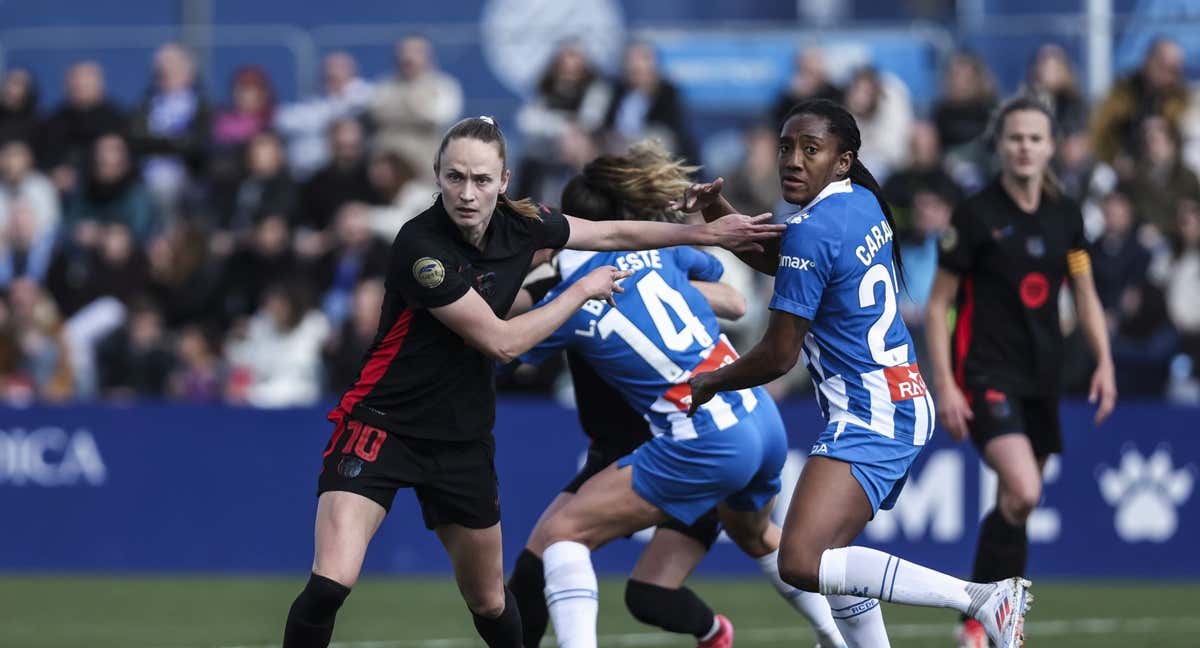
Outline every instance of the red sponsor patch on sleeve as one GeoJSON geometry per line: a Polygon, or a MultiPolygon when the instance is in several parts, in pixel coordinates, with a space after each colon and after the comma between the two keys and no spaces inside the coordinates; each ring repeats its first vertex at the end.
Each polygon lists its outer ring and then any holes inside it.
{"type": "Polygon", "coordinates": [[[884,368],[884,374],[888,384],[892,401],[903,401],[925,396],[927,392],[926,384],[920,372],[918,364],[913,364],[884,368]]]}

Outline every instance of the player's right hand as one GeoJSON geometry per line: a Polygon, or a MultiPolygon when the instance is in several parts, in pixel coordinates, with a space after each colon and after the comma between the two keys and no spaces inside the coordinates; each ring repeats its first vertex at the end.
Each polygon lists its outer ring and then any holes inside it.
{"type": "Polygon", "coordinates": [[[768,212],[754,216],[739,214],[729,214],[707,224],[717,244],[733,252],[762,252],[764,248],[759,242],[780,238],[786,229],[786,224],[771,224],[772,214],[768,212]]]}
{"type": "Polygon", "coordinates": [[[601,266],[592,270],[575,284],[578,290],[582,291],[586,300],[603,300],[615,307],[615,303],[612,297],[614,293],[620,293],[625,291],[619,286],[619,281],[632,275],[632,271],[621,271],[612,266],[601,266]]]}
{"type": "Polygon", "coordinates": [[[691,417],[699,407],[713,398],[716,393],[716,389],[711,384],[711,372],[695,374],[694,376],[689,379],[688,383],[692,393],[688,399],[688,408],[687,416],[691,417]]]}
{"type": "Polygon", "coordinates": [[[686,190],[682,199],[670,203],[670,208],[688,213],[699,212],[712,205],[720,194],[724,181],[721,176],[711,182],[691,184],[686,190]]]}
{"type": "Polygon", "coordinates": [[[953,439],[960,442],[967,437],[969,430],[969,421],[973,420],[973,413],[962,391],[954,383],[950,382],[941,386],[940,397],[936,403],[938,416],[941,423],[949,432],[953,439]]]}

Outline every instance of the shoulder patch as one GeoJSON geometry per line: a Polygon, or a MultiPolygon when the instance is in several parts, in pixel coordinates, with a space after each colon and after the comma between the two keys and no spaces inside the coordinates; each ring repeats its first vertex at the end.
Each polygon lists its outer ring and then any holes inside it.
{"type": "Polygon", "coordinates": [[[443,281],[445,277],[445,270],[443,264],[437,259],[430,257],[422,257],[415,262],[412,267],[412,273],[414,278],[418,284],[425,288],[434,288],[440,285],[443,281]]]}

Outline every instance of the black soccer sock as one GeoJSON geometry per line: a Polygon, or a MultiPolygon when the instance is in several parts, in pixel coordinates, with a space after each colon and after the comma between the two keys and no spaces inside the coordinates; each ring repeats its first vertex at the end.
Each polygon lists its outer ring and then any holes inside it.
{"type": "Polygon", "coordinates": [[[515,598],[511,590],[505,587],[505,607],[501,615],[495,618],[489,618],[481,616],[472,612],[475,627],[480,636],[490,648],[522,648],[522,628],[521,615],[515,598]]]}
{"type": "Polygon", "coordinates": [[[549,622],[549,614],[544,592],[545,584],[544,566],[542,560],[526,548],[517,558],[507,586],[516,600],[516,605],[520,612],[523,629],[523,644],[525,648],[538,648],[549,622]]]}
{"type": "Polygon", "coordinates": [[[311,574],[308,583],[293,603],[288,614],[282,648],[326,648],[331,640],[336,615],[351,590],[338,582],[316,574],[311,574]]]}
{"type": "Polygon", "coordinates": [[[625,594],[625,602],[632,615],[641,622],[664,629],[669,632],[692,635],[699,638],[708,634],[712,629],[714,621],[714,614],[710,607],[692,591],[686,587],[671,589],[630,579],[627,583],[625,594]]]}
{"type": "Polygon", "coordinates": [[[1025,525],[1016,526],[1009,523],[998,509],[994,508],[984,519],[981,525],[972,576],[972,582],[987,583],[1024,575],[1028,552],[1028,543],[1025,525]]]}

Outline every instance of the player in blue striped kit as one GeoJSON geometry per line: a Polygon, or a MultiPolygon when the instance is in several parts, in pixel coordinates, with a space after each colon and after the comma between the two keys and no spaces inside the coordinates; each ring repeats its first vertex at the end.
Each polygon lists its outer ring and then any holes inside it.
{"type": "MultiPolygon", "coordinates": [[[[907,328],[896,315],[901,260],[893,239],[894,221],[875,180],[857,158],[860,136],[852,115],[834,102],[815,100],[795,106],[782,126],[779,147],[779,168],[784,199],[801,208],[791,218],[778,250],[742,255],[750,265],[776,276],[769,326],[762,340],[742,358],[715,371],[691,377],[691,411],[699,412],[715,394],[761,385],[789,371],[802,353],[817,388],[817,398],[827,423],[811,450],[795,491],[785,524],[779,562],[782,579],[798,588],[826,594],[850,646],[888,646],[878,601],[953,608],[979,619],[998,648],[1022,645],[1023,617],[1031,602],[1027,581],[1017,578],[986,584],[967,583],[876,550],[849,545],[879,509],[891,508],[903,487],[912,463],[933,431],[934,413],[907,328]]],[[[733,208],[713,198],[720,185],[699,187],[706,219],[733,208]]],[[[684,201],[696,201],[696,191],[684,201]]]]}

